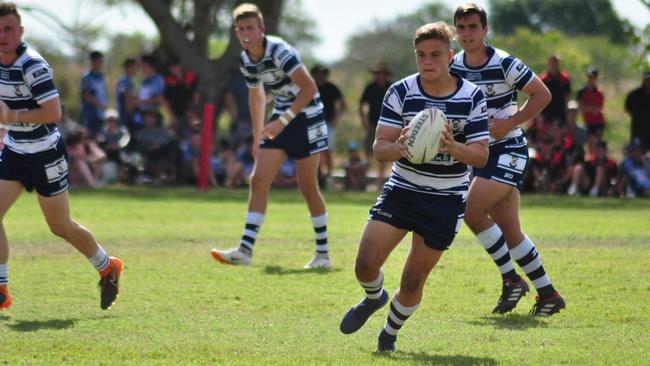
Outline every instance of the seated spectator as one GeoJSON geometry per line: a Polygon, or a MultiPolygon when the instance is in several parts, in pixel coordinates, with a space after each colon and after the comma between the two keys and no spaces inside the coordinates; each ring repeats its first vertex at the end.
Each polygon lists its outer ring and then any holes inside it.
{"type": "Polygon", "coordinates": [[[344,163],[343,167],[345,171],[344,184],[344,189],[352,191],[365,191],[367,184],[367,174],[369,165],[366,160],[362,159],[359,151],[360,147],[358,143],[354,140],[349,142],[348,147],[348,160],[344,163]]]}
{"type": "MultiPolygon", "coordinates": [[[[201,137],[200,133],[196,132],[190,136],[190,138],[183,141],[180,146],[182,176],[186,182],[194,184],[198,181],[199,173],[201,137]]],[[[213,187],[218,187],[218,182],[216,176],[219,169],[219,164],[216,158],[213,154],[211,154],[210,161],[210,169],[208,172],[208,184],[213,187]]]]}
{"type": "Polygon", "coordinates": [[[254,167],[255,161],[253,154],[253,137],[249,136],[245,141],[243,145],[238,148],[237,153],[237,159],[242,165],[244,170],[244,174],[248,183],[254,167]]]}
{"type": "Polygon", "coordinates": [[[223,179],[223,183],[226,188],[240,187],[245,185],[247,180],[246,172],[243,164],[239,161],[237,159],[235,151],[225,138],[221,143],[221,151],[220,166],[222,167],[223,179]]]}
{"type": "Polygon", "coordinates": [[[297,187],[296,165],[294,160],[290,158],[287,158],[280,167],[278,172],[272,184],[274,188],[289,189],[297,187]]]}
{"type": "Polygon", "coordinates": [[[99,134],[97,138],[100,146],[106,154],[106,161],[103,166],[103,178],[106,183],[111,183],[117,181],[122,169],[122,151],[128,144],[130,140],[130,136],[128,130],[124,127],[120,126],[119,113],[114,109],[110,108],[105,111],[105,127],[99,134]]]}
{"type": "Polygon", "coordinates": [[[97,143],[89,138],[85,127],[79,127],[78,131],[69,133],[65,141],[69,159],[69,177],[71,185],[81,185],[96,189],[100,188],[102,184],[101,182],[102,166],[106,158],[104,151],[97,145],[97,143]]]}
{"type": "Polygon", "coordinates": [[[560,146],[553,145],[553,137],[548,136],[541,140],[534,157],[530,161],[530,169],[528,169],[526,180],[527,190],[531,190],[538,193],[547,193],[559,191],[558,183],[564,175],[565,168],[563,162],[563,158],[560,146]]]}
{"type": "Polygon", "coordinates": [[[571,184],[568,190],[568,195],[588,194],[592,196],[608,196],[614,194],[618,172],[617,163],[608,156],[607,142],[601,140],[596,143],[595,154],[583,163],[578,163],[573,167],[571,184]]]}
{"type": "Polygon", "coordinates": [[[141,177],[143,183],[147,183],[151,182],[157,184],[174,182],[176,177],[176,168],[178,156],[178,144],[171,133],[162,126],[162,117],[158,109],[146,109],[141,111],[143,119],[143,127],[136,133],[137,146],[144,159],[144,171],[145,175],[141,177]]]}
{"type": "Polygon", "coordinates": [[[640,141],[634,140],[627,148],[628,155],[621,164],[621,181],[619,187],[621,196],[626,195],[629,197],[641,196],[642,197],[650,197],[650,157],[646,156],[646,151],[640,141]]]}

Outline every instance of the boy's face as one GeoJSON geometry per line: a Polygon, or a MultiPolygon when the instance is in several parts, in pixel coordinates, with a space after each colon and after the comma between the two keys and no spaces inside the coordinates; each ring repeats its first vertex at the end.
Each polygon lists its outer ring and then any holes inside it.
{"type": "Polygon", "coordinates": [[[483,28],[478,14],[469,14],[469,15],[456,19],[455,23],[456,31],[458,38],[458,42],[464,51],[473,51],[483,46],[485,37],[487,33],[487,27],[483,28]]]}
{"type": "Polygon", "coordinates": [[[415,52],[417,68],[421,78],[424,81],[432,82],[438,80],[441,76],[449,73],[449,64],[454,53],[449,49],[449,45],[445,42],[435,39],[427,39],[425,40],[419,41],[415,47],[415,52]]]}
{"type": "Polygon", "coordinates": [[[235,24],[235,31],[238,39],[243,49],[248,50],[252,48],[261,47],[263,42],[264,30],[264,26],[260,25],[258,19],[254,17],[246,17],[238,20],[235,24]]]}
{"type": "Polygon", "coordinates": [[[16,50],[22,41],[23,27],[19,23],[17,18],[12,14],[11,14],[0,17],[0,53],[5,54],[15,54],[16,50]]]}

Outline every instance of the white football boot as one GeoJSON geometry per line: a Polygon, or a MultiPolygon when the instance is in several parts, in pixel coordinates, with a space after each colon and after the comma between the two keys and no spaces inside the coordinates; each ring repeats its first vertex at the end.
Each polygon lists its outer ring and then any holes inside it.
{"type": "Polygon", "coordinates": [[[321,254],[317,253],[314,257],[309,263],[305,264],[304,269],[317,269],[319,268],[328,269],[332,268],[332,263],[330,258],[328,254],[321,254]]]}
{"type": "Polygon", "coordinates": [[[239,248],[233,248],[228,250],[224,250],[212,249],[211,254],[213,258],[223,264],[239,265],[246,266],[251,265],[252,261],[252,255],[239,250],[239,248]]]}

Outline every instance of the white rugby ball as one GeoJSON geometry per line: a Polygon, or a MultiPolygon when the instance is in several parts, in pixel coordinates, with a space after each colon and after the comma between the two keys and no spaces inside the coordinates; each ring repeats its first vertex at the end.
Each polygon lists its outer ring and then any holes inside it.
{"type": "Polygon", "coordinates": [[[438,154],[439,144],[441,136],[447,122],[445,114],[439,109],[432,107],[423,110],[416,114],[410,122],[404,143],[411,157],[409,161],[415,164],[421,164],[429,162],[438,154]]]}

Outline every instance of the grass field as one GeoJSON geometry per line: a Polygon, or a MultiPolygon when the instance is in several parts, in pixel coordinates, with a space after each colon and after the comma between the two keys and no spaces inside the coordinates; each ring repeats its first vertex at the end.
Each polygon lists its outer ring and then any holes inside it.
{"type": "MultiPolygon", "coordinates": [[[[0,314],[0,365],[106,364],[111,365],[180,364],[302,365],[440,365],[647,365],[650,358],[650,201],[526,196],[523,201],[522,220],[527,233],[535,242],[551,278],[567,301],[567,310],[549,319],[533,318],[527,314],[534,301],[530,294],[509,316],[490,315],[500,291],[498,271],[465,226],[428,281],[421,306],[400,331],[396,353],[387,356],[375,354],[376,338],[388,311],[382,308],[358,333],[345,336],[337,330],[341,315],[364,294],[354,279],[353,265],[359,236],[374,194],[326,193],[330,216],[330,245],[335,266],[332,271],[303,271],[302,267],[313,255],[313,235],[306,209],[297,192],[274,191],[258,243],[252,268],[217,265],[209,255],[210,248],[235,246],[242,229],[246,191],[214,191],[203,194],[187,189],[112,188],[100,191],[72,191],[72,215],[91,229],[110,254],[120,256],[126,264],[119,302],[110,311],[100,311],[96,272],[80,254],[48,232],[33,194],[24,194],[4,220],[11,244],[10,282],[14,305],[0,314]]],[[[404,241],[385,265],[386,287],[392,295],[396,289],[408,246],[404,241]]]]}

